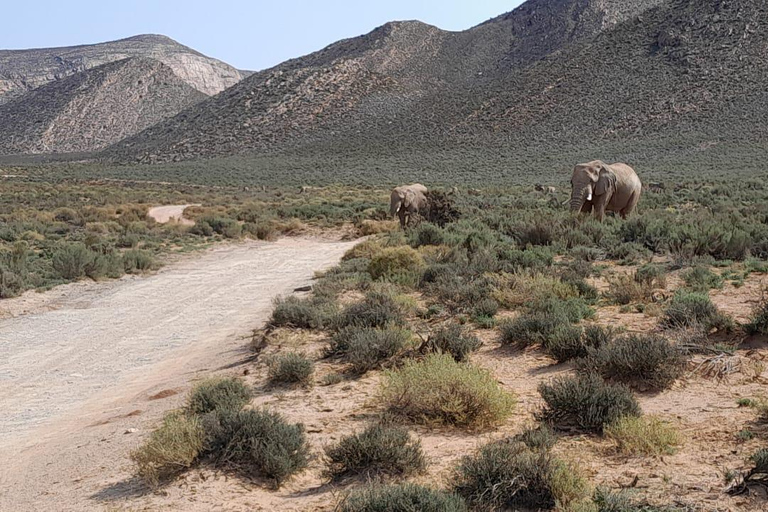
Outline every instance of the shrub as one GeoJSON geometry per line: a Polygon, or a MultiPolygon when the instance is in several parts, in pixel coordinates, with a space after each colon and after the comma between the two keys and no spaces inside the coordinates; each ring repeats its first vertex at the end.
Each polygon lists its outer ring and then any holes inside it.
{"type": "Polygon", "coordinates": [[[493,297],[499,304],[512,309],[537,303],[542,303],[555,300],[567,300],[579,297],[579,292],[574,286],[555,277],[541,274],[520,273],[522,274],[505,274],[495,277],[493,285],[493,297]]]}
{"type": "Polygon", "coordinates": [[[554,253],[549,247],[530,247],[523,250],[515,249],[511,249],[504,246],[498,250],[498,257],[500,261],[505,262],[507,267],[514,271],[518,271],[523,269],[542,270],[552,266],[554,262],[554,253]]]}
{"type": "Polygon", "coordinates": [[[678,291],[674,296],[672,300],[665,310],[660,324],[667,328],[684,329],[688,328],[701,329],[708,332],[714,329],[728,331],[733,328],[733,320],[718,310],[711,300],[708,295],[694,292],[678,291]]]}
{"type": "Polygon", "coordinates": [[[686,284],[686,287],[696,292],[705,293],[710,289],[721,289],[723,286],[723,278],[719,275],[713,272],[709,268],[702,266],[696,266],[683,273],[682,276],[686,284]]]}
{"type": "Polygon", "coordinates": [[[192,388],[188,402],[188,408],[192,413],[200,415],[215,411],[238,411],[249,402],[252,396],[251,390],[242,380],[235,378],[214,377],[199,382],[192,388]]]}
{"type": "Polygon", "coordinates": [[[244,471],[274,480],[277,487],[287,478],[306,467],[309,455],[309,448],[302,424],[289,424],[280,414],[265,410],[254,410],[246,409],[235,413],[225,413],[218,416],[221,444],[225,447],[217,454],[220,461],[238,464],[244,471]]]}
{"type": "Polygon", "coordinates": [[[584,319],[591,318],[595,312],[581,297],[575,297],[566,299],[550,298],[534,302],[530,306],[531,311],[545,314],[556,317],[564,317],[571,323],[576,323],[584,319]]]}
{"type": "Polygon", "coordinates": [[[538,312],[536,313],[525,313],[510,321],[506,322],[501,325],[501,343],[505,345],[512,345],[518,348],[525,348],[537,344],[545,344],[559,327],[570,325],[568,318],[561,314],[549,314],[545,312],[538,312]]]}
{"type": "Polygon", "coordinates": [[[154,486],[175,476],[190,467],[196,460],[203,448],[204,438],[204,432],[199,419],[195,416],[190,416],[178,411],[166,415],[161,426],[151,434],[149,438],[138,448],[129,455],[137,467],[137,475],[150,486],[154,486]]]}
{"type": "Polygon", "coordinates": [[[634,277],[627,275],[619,275],[614,278],[609,280],[609,288],[604,294],[607,299],[616,304],[621,305],[626,305],[638,301],[645,301],[651,297],[652,289],[649,285],[644,282],[638,280],[634,277]]]}
{"type": "Polygon", "coordinates": [[[262,221],[254,223],[248,223],[244,224],[243,229],[248,233],[260,240],[267,241],[273,241],[277,239],[279,234],[277,229],[271,221],[262,221]]]}
{"type": "Polygon", "coordinates": [[[557,443],[557,435],[547,424],[542,424],[537,427],[527,429],[514,437],[514,440],[522,443],[532,450],[549,450],[557,443]]]}
{"type": "Polygon", "coordinates": [[[632,417],[622,417],[607,425],[604,430],[606,437],[614,442],[620,452],[626,455],[644,455],[657,456],[675,453],[675,447],[680,444],[680,436],[676,429],[669,424],[656,417],[650,416],[632,417]]]}
{"type": "Polygon", "coordinates": [[[590,351],[589,356],[580,361],[577,366],[581,372],[597,372],[605,378],[616,381],[628,383],[638,383],[649,388],[657,390],[665,389],[671,385],[682,375],[685,365],[685,360],[680,351],[665,338],[653,335],[629,335],[618,339],[611,343],[602,345],[599,349],[590,351]]]}
{"type": "Polygon", "coordinates": [[[585,346],[597,349],[611,342],[615,338],[616,330],[612,327],[605,327],[598,325],[588,325],[584,330],[585,346]]]}
{"type": "Polygon", "coordinates": [[[55,271],[63,278],[67,280],[75,280],[85,277],[87,268],[91,265],[95,256],[83,243],[66,243],[57,248],[54,253],[52,259],[52,264],[55,271]]]}
{"type": "Polygon", "coordinates": [[[602,432],[604,426],[623,416],[640,416],[640,408],[631,391],[623,385],[614,385],[606,383],[601,377],[595,374],[589,374],[573,377],[561,377],[539,385],[539,392],[547,405],[537,414],[537,418],[562,428],[574,427],[588,431],[602,432]]]}
{"type": "Polygon", "coordinates": [[[638,268],[634,276],[635,281],[650,288],[666,288],[666,275],[664,267],[651,263],[647,263],[638,268]]]}
{"type": "Polygon", "coordinates": [[[122,260],[124,269],[127,273],[144,272],[152,269],[155,263],[153,255],[149,252],[145,250],[136,249],[132,249],[123,253],[122,260]]]}
{"type": "Polygon", "coordinates": [[[422,280],[422,286],[428,294],[435,298],[453,311],[467,312],[472,311],[473,307],[491,297],[491,288],[488,280],[483,276],[461,275],[461,269],[451,265],[430,266],[422,280]]]}
{"type": "MultiPolygon", "coordinates": [[[[206,231],[205,226],[210,226],[213,232],[222,235],[226,238],[239,238],[242,233],[242,227],[236,220],[224,217],[206,216],[196,221],[196,226],[192,228],[193,232],[199,226],[201,231],[206,231]]],[[[206,233],[198,233],[202,235],[206,233]]]]}
{"type": "Polygon", "coordinates": [[[277,298],[274,302],[274,307],[269,325],[276,327],[289,327],[309,329],[322,329],[330,324],[336,313],[336,307],[334,302],[317,297],[307,298],[302,298],[292,296],[285,298],[277,298]]]}
{"type": "Polygon", "coordinates": [[[409,234],[409,242],[412,247],[416,248],[429,245],[436,246],[443,245],[445,241],[444,231],[439,227],[433,224],[427,223],[421,223],[420,225],[412,229],[409,234]]]}
{"type": "Polygon", "coordinates": [[[744,326],[745,331],[750,335],[761,334],[768,334],[768,300],[762,300],[754,309],[748,322],[744,326]]]}
{"type": "Polygon", "coordinates": [[[374,279],[394,279],[400,276],[409,276],[413,278],[414,285],[418,283],[426,265],[421,255],[413,248],[406,246],[386,248],[374,255],[371,259],[368,271],[374,279]]]}
{"type": "Polygon", "coordinates": [[[406,429],[381,425],[374,425],[359,433],[344,437],[336,444],[326,448],[325,453],[328,460],[328,474],[335,479],[351,475],[363,475],[367,478],[377,475],[404,476],[422,471],[426,466],[426,460],[419,441],[411,437],[406,429]]]}
{"type": "Polygon", "coordinates": [[[472,309],[472,313],[475,318],[485,318],[489,319],[494,317],[498,313],[499,305],[493,298],[487,298],[482,300],[478,303],[474,305],[472,309]]]}
{"type": "Polygon", "coordinates": [[[587,354],[587,348],[583,334],[583,328],[568,324],[564,324],[556,327],[545,343],[546,350],[559,364],[576,358],[583,357],[587,354]]]}
{"type": "Polygon", "coordinates": [[[395,301],[390,295],[379,292],[372,292],[367,294],[362,301],[347,306],[341,314],[338,321],[337,327],[342,328],[351,326],[358,327],[385,327],[391,324],[403,324],[404,318],[401,309],[395,301]]]}
{"type": "Polygon", "coordinates": [[[463,326],[456,324],[451,324],[441,328],[429,336],[425,347],[428,352],[445,353],[452,355],[457,362],[466,360],[469,354],[479,349],[482,343],[477,337],[468,332],[463,326]]]}
{"type": "Polygon", "coordinates": [[[564,508],[570,504],[587,498],[591,492],[588,484],[579,473],[554,456],[547,450],[532,450],[522,443],[503,441],[488,444],[482,447],[476,455],[464,457],[459,465],[454,489],[456,493],[464,497],[470,505],[482,510],[497,510],[526,508],[535,509],[550,509],[557,505],[564,508]]]}
{"type": "Polygon", "coordinates": [[[463,500],[458,496],[440,491],[409,483],[366,488],[350,494],[338,507],[339,512],[467,512],[467,508],[463,500]]]}
{"type": "Polygon", "coordinates": [[[352,371],[359,374],[381,367],[382,363],[397,357],[412,345],[412,336],[410,331],[392,326],[381,328],[351,326],[339,331],[332,339],[327,352],[328,356],[341,355],[350,363],[352,371]]]}
{"type": "Polygon", "coordinates": [[[304,355],[290,351],[289,353],[276,355],[268,361],[268,376],[269,382],[273,384],[290,383],[299,383],[307,386],[311,381],[312,375],[314,371],[314,363],[304,355]]]}
{"type": "Polygon", "coordinates": [[[382,398],[390,412],[407,420],[419,423],[439,423],[460,426],[481,428],[497,424],[512,413],[515,402],[514,397],[500,388],[493,376],[485,370],[463,363],[457,363],[450,355],[428,355],[423,361],[407,361],[401,369],[386,373],[382,391],[382,398]]]}

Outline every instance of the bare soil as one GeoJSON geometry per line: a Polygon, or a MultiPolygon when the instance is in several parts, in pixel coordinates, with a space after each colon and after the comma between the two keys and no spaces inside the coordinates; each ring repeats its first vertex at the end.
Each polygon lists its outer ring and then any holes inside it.
{"type": "Polygon", "coordinates": [[[110,484],[121,482],[131,473],[127,456],[165,411],[179,404],[192,381],[216,371],[238,371],[251,356],[247,347],[250,333],[268,318],[274,297],[308,284],[314,272],[333,265],[353,243],[312,239],[283,239],[275,243],[251,242],[225,246],[184,258],[147,277],[130,277],[106,283],[74,283],[42,294],[31,292],[21,297],[0,302],[0,456],[0,510],[103,510],[112,495],[120,495],[120,486],[111,489],[110,484]]]}
{"type": "Polygon", "coordinates": [[[151,208],[148,212],[148,217],[153,218],[157,223],[164,224],[172,221],[183,225],[194,226],[194,221],[185,217],[184,216],[184,211],[191,206],[201,206],[198,204],[188,204],[184,205],[168,205],[151,208]]]}

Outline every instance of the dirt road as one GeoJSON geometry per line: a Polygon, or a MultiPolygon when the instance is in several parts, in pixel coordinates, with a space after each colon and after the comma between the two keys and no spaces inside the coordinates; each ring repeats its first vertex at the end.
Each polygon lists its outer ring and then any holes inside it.
{"type": "Polygon", "coordinates": [[[253,242],[218,248],[171,265],[152,276],[70,288],[53,302],[46,294],[0,302],[0,319],[4,309],[18,311],[16,301],[23,302],[28,313],[0,320],[0,458],[0,510],[87,510],[103,508],[93,496],[103,491],[104,484],[125,476],[128,452],[137,442],[134,432],[149,429],[164,411],[178,403],[191,380],[215,370],[234,366],[249,356],[245,337],[268,317],[273,298],[308,283],[314,271],[331,266],[355,243],[297,239],[285,239],[273,244],[253,242]],[[35,309],[35,300],[44,306],[35,309]]]}
{"type": "Polygon", "coordinates": [[[185,205],[170,205],[154,207],[149,210],[147,215],[159,223],[164,224],[174,220],[184,225],[194,225],[193,221],[184,217],[184,211],[191,206],[200,206],[198,205],[187,204],[185,205]]]}

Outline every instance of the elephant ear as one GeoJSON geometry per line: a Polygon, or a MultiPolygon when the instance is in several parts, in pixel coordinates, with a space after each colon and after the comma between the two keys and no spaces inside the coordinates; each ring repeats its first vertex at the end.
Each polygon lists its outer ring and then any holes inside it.
{"type": "Polygon", "coordinates": [[[616,185],[616,174],[605,165],[602,165],[595,190],[596,195],[602,195],[614,192],[616,185]]]}

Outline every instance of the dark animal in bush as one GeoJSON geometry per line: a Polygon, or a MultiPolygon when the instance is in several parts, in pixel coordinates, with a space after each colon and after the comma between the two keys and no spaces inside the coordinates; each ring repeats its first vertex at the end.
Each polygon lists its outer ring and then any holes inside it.
{"type": "Polygon", "coordinates": [[[606,164],[599,160],[584,164],[579,164],[574,168],[571,181],[572,191],[570,204],[572,211],[580,211],[586,213],[590,213],[594,210],[595,217],[601,222],[607,211],[617,212],[625,219],[635,208],[640,198],[642,191],[642,183],[633,169],[624,163],[606,164]]]}
{"type": "Polygon", "coordinates": [[[426,221],[437,225],[441,228],[450,223],[459,220],[461,213],[455,207],[451,195],[443,192],[433,192],[426,192],[427,204],[423,216],[426,221]]]}
{"type": "Polygon", "coordinates": [[[663,192],[665,189],[665,185],[662,183],[651,182],[648,187],[648,188],[650,192],[659,193],[663,192]]]}
{"type": "Polygon", "coordinates": [[[390,212],[391,217],[397,215],[400,220],[401,227],[405,228],[410,222],[413,216],[426,209],[428,204],[426,195],[428,191],[424,185],[418,184],[413,184],[394,188],[391,193],[390,212]]]}

